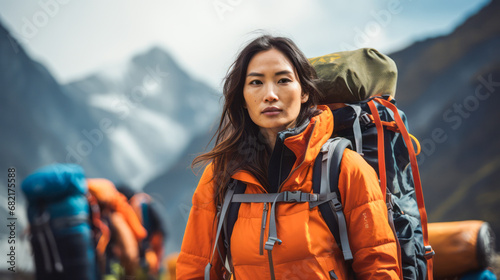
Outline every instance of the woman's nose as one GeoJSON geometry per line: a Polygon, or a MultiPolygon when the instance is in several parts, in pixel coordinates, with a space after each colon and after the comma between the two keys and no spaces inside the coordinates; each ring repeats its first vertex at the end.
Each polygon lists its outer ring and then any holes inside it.
{"type": "Polygon", "coordinates": [[[271,85],[267,87],[266,86],[265,93],[265,101],[269,102],[276,101],[278,100],[278,96],[276,92],[276,88],[272,85],[271,85]]]}

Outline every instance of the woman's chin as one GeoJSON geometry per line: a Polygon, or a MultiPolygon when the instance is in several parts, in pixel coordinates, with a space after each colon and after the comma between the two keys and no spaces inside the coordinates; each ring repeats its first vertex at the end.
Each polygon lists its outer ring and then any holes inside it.
{"type": "Polygon", "coordinates": [[[272,122],[274,123],[267,123],[262,125],[264,126],[258,126],[262,129],[268,130],[277,133],[281,131],[286,130],[290,125],[290,123],[276,122],[272,122]]]}

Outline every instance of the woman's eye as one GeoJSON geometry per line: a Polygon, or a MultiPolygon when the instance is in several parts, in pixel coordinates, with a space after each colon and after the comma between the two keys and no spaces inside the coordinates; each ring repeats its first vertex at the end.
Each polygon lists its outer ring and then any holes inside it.
{"type": "Polygon", "coordinates": [[[291,82],[291,80],[287,78],[283,78],[279,80],[278,83],[287,83],[291,82]]]}
{"type": "Polygon", "coordinates": [[[252,85],[256,85],[261,84],[263,83],[259,80],[253,80],[248,84],[252,85]]]}

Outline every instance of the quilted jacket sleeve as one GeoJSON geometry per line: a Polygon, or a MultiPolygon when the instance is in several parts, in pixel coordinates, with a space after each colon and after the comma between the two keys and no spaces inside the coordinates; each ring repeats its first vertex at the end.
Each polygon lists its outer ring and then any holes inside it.
{"type": "MultiPolygon", "coordinates": [[[[206,168],[200,180],[192,200],[192,206],[187,224],[181,249],[176,266],[176,275],[177,279],[203,279],[205,267],[209,262],[212,252],[214,244],[217,227],[216,210],[214,202],[214,189],[212,181],[212,166],[210,163],[206,168]]],[[[212,263],[212,268],[211,279],[222,279],[222,265],[217,250],[212,263]]]]}
{"type": "Polygon", "coordinates": [[[398,253],[394,234],[388,223],[387,209],[382,194],[376,173],[360,155],[346,148],[341,165],[341,171],[339,181],[339,187],[344,206],[350,244],[353,255],[353,262],[352,266],[357,279],[399,279],[398,253]]]}

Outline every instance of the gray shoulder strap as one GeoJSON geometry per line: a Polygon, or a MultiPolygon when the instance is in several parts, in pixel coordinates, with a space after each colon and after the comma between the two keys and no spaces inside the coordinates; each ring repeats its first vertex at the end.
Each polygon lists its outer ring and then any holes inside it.
{"type": "Polygon", "coordinates": [[[204,279],[206,280],[210,280],[210,271],[212,266],[211,262],[212,263],[216,248],[217,248],[218,242],[225,217],[233,196],[235,190],[236,180],[232,180],[234,181],[229,184],[228,188],[227,192],[226,192],[223,204],[220,214],[218,222],[217,230],[213,248],[209,263],[206,265],[204,275],[204,279]]]}
{"type": "Polygon", "coordinates": [[[353,132],[355,143],[356,151],[357,153],[362,155],[362,136],[360,122],[361,109],[360,105],[348,104],[355,112],[355,119],[353,125],[353,132]]]}
{"type": "Polygon", "coordinates": [[[353,259],[352,253],[350,247],[348,238],[347,227],[342,205],[337,195],[338,189],[338,184],[341,162],[344,151],[348,147],[352,149],[351,143],[348,139],[338,137],[330,139],[324,144],[321,150],[323,154],[322,159],[321,178],[320,195],[330,194],[332,198],[328,202],[329,207],[335,216],[337,221],[341,247],[345,261],[349,261],[353,259]],[[332,182],[337,185],[334,186],[330,184],[332,182]],[[330,177],[334,175],[334,179],[330,177]]]}

